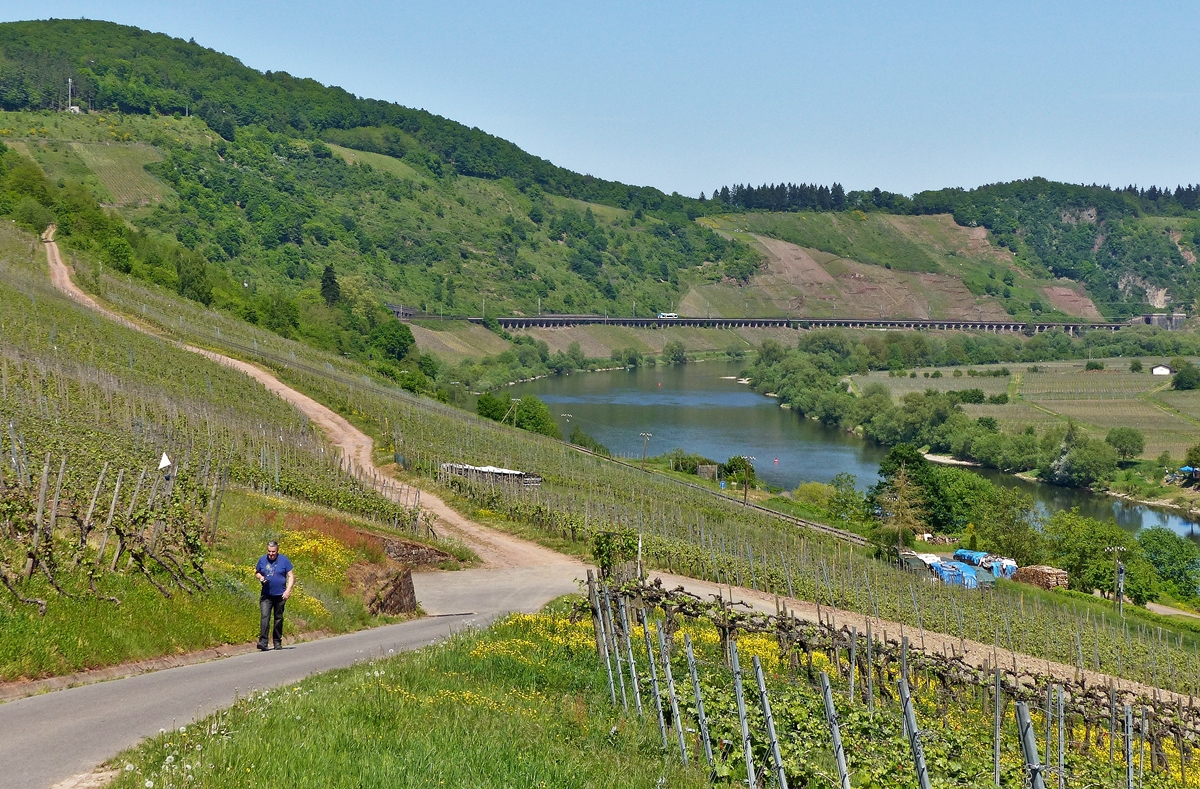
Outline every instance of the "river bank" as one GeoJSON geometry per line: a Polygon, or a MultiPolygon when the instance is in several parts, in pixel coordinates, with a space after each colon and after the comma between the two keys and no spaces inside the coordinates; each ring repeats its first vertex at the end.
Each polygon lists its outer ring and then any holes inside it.
{"type": "MultiPolygon", "coordinates": [[[[826,426],[813,419],[797,419],[795,412],[737,382],[745,361],[713,359],[702,364],[666,365],[609,371],[604,375],[553,376],[511,387],[512,396],[535,394],[545,401],[567,435],[576,425],[610,449],[615,456],[639,461],[645,444],[649,455],[661,455],[675,448],[719,462],[736,455],[753,456],[756,473],[766,486],[793,491],[802,481],[830,482],[840,473],[853,475],[861,491],[876,483],[879,465],[889,450],[843,428],[826,426]]],[[[1196,534],[1198,522],[1187,509],[1154,502],[1143,504],[1101,492],[1057,487],[1032,479],[976,466],[962,466],[998,484],[1018,487],[1031,496],[1044,514],[1075,508],[1092,518],[1115,521],[1129,531],[1164,525],[1182,535],[1196,534]]]]}

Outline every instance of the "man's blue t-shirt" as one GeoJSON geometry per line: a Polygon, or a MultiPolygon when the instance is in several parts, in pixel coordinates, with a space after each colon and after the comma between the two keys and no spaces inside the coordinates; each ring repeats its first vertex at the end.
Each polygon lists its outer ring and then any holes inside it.
{"type": "Polygon", "coordinates": [[[283,554],[278,554],[274,562],[270,561],[267,555],[263,555],[259,560],[256,567],[256,572],[262,575],[266,580],[263,586],[263,593],[272,596],[281,596],[285,591],[287,584],[287,574],[293,570],[293,566],[289,559],[283,554]]]}

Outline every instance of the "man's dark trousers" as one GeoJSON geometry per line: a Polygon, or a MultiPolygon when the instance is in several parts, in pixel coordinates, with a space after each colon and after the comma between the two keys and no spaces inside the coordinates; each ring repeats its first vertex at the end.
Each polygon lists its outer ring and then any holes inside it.
{"type": "Polygon", "coordinates": [[[268,634],[270,629],[272,614],[274,615],[273,642],[276,647],[282,647],[284,609],[286,600],[281,596],[261,595],[260,600],[260,606],[261,614],[258,646],[264,649],[268,647],[268,634]]]}

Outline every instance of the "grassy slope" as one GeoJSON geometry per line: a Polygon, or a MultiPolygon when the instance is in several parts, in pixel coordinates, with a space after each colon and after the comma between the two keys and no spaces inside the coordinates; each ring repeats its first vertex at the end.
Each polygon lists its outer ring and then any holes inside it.
{"type": "Polygon", "coordinates": [[[516,615],[488,631],[457,636],[442,645],[308,678],[293,687],[257,693],[198,726],[163,735],[111,761],[122,771],[114,787],[167,786],[189,774],[188,787],[222,787],[254,781],[251,774],[269,770],[273,780],[297,787],[393,786],[398,787],[700,787],[708,784],[700,767],[684,768],[660,752],[658,730],[650,718],[625,718],[613,712],[589,626],[543,616],[516,615]],[[261,724],[263,714],[287,724],[287,758],[279,758],[277,736],[261,724]]]}
{"type": "Polygon", "coordinates": [[[1012,254],[989,243],[984,230],[957,226],[949,215],[895,216],[882,213],[755,213],[708,217],[698,220],[733,237],[765,236],[802,247],[829,276],[815,286],[813,274],[803,277],[768,253],[772,264],[746,288],[733,288],[727,284],[697,286],[688,297],[692,304],[710,306],[715,313],[738,314],[748,301],[750,314],[778,314],[782,311],[818,317],[864,315],[863,296],[874,295],[869,301],[882,310],[882,316],[974,319],[1031,317],[1031,301],[1039,304],[1038,315],[1044,319],[1080,317],[1057,309],[1046,288],[1077,288],[1075,284],[1035,278],[1014,264],[1012,254]],[[1008,298],[1004,297],[1004,273],[1013,274],[1008,298]]]}
{"type": "Polygon", "coordinates": [[[45,618],[26,607],[16,607],[9,597],[0,602],[0,624],[6,636],[0,640],[0,682],[59,675],[230,644],[248,643],[257,638],[259,588],[252,571],[267,539],[280,539],[284,553],[292,553],[297,567],[297,587],[285,619],[285,636],[316,631],[345,632],[398,619],[369,616],[360,598],[347,588],[346,569],[354,562],[380,563],[380,557],[314,532],[313,525],[341,524],[348,528],[370,528],[366,522],[288,500],[231,490],[223,501],[217,546],[205,558],[212,589],[191,595],[178,592],[168,600],[133,572],[101,573],[97,580],[98,593],[120,599],[120,607],[90,595],[84,573],[70,573],[62,587],[73,597],[57,597],[43,579],[36,578],[24,588],[24,593],[51,598],[45,618]]]}

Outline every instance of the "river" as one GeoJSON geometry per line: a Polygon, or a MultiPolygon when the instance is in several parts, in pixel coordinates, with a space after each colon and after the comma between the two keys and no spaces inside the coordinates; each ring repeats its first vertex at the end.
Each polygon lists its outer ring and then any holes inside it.
{"type": "MultiPolygon", "coordinates": [[[[534,393],[547,403],[567,437],[576,424],[619,456],[638,458],[643,450],[643,433],[651,433],[646,449],[649,455],[659,455],[677,447],[719,461],[738,455],[752,456],[757,474],[768,484],[789,490],[806,480],[828,482],[841,472],[853,474],[862,489],[876,483],[879,464],[888,450],[842,431],[802,418],[733,379],[746,366],[742,363],[721,361],[552,377],[517,385],[506,390],[514,397],[534,393]]],[[[1111,497],[1024,480],[992,470],[976,470],[994,482],[1017,487],[1030,494],[1046,514],[1072,507],[1093,518],[1115,520],[1129,532],[1160,525],[1200,540],[1199,524],[1173,511],[1128,503],[1111,497]]]]}

